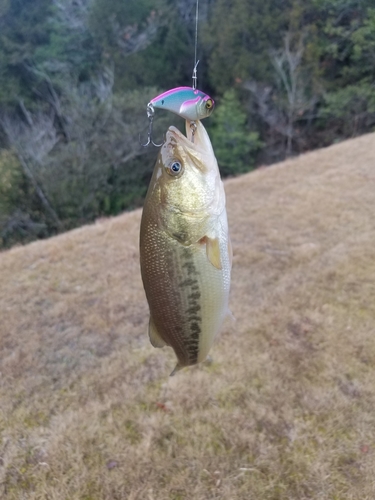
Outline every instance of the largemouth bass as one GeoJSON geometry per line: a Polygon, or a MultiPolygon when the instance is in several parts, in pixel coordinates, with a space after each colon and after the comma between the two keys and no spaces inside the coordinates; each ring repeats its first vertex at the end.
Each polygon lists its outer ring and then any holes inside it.
{"type": "Polygon", "coordinates": [[[224,189],[210,139],[202,123],[197,121],[193,139],[189,121],[186,121],[186,137],[174,127],[170,127],[166,135],[166,140],[159,153],[144,204],[140,233],[140,258],[142,279],[150,310],[149,333],[150,341],[154,347],[172,346],[179,361],[175,370],[204,361],[208,353],[228,311],[232,253],[228,229],[224,189]]]}

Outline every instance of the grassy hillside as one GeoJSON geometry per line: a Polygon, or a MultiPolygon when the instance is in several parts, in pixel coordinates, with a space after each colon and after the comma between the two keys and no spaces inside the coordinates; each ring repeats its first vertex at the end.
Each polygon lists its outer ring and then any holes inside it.
{"type": "Polygon", "coordinates": [[[156,350],[149,344],[146,332],[148,313],[140,278],[137,250],[140,210],[50,239],[0,253],[0,497],[11,500],[104,500],[309,499],[375,499],[375,135],[368,135],[225,182],[234,255],[231,306],[236,322],[228,321],[212,352],[213,364],[185,369],[169,380],[168,376],[176,361],[170,349],[156,350]]]}

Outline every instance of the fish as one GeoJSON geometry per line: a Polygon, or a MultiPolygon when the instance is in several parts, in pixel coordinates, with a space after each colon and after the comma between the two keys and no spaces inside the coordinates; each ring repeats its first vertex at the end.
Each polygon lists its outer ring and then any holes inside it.
{"type": "Polygon", "coordinates": [[[159,152],[143,207],[140,230],[140,263],[142,280],[150,312],[148,333],[152,346],[159,348],[170,345],[177,356],[177,364],[173,374],[181,368],[202,362],[206,359],[216,337],[221,329],[225,316],[230,313],[228,306],[232,263],[232,247],[229,235],[224,188],[209,135],[199,119],[193,132],[188,121],[186,121],[186,136],[173,126],[169,127],[165,141],[159,152]]]}
{"type": "Polygon", "coordinates": [[[212,112],[214,110],[215,104],[213,99],[202,91],[188,87],[179,87],[167,91],[152,99],[149,104],[153,108],[160,108],[168,110],[177,114],[186,120],[195,121],[208,117],[212,112]]]}

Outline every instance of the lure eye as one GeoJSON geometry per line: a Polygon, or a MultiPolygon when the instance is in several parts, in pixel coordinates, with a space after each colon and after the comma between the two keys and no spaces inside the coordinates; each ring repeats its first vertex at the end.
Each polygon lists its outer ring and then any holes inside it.
{"type": "Polygon", "coordinates": [[[177,176],[181,173],[183,168],[181,162],[177,161],[172,161],[174,162],[171,162],[167,170],[169,174],[173,176],[177,176]]]}
{"type": "Polygon", "coordinates": [[[206,102],[205,106],[207,110],[208,110],[212,109],[213,105],[213,101],[212,99],[208,99],[206,102]]]}

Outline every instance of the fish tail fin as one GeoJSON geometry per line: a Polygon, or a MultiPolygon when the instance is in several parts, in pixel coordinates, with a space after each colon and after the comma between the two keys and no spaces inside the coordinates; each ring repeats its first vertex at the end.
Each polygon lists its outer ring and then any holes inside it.
{"type": "Polygon", "coordinates": [[[211,355],[207,355],[206,359],[203,361],[203,365],[206,366],[210,366],[212,365],[214,361],[211,355]]]}
{"type": "Polygon", "coordinates": [[[173,371],[171,372],[170,376],[173,376],[184,367],[184,366],[178,362],[175,367],[173,371]]]}

